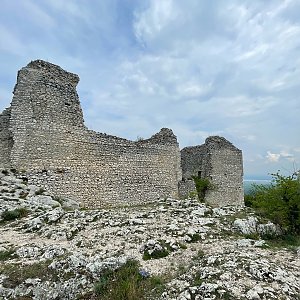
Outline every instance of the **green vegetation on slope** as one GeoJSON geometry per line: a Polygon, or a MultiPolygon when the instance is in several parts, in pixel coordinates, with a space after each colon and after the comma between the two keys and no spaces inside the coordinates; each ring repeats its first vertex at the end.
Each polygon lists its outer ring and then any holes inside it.
{"type": "Polygon", "coordinates": [[[246,205],[254,208],[258,214],[269,219],[280,226],[286,235],[300,236],[300,181],[296,173],[289,176],[284,176],[277,173],[272,175],[273,179],[271,185],[253,185],[252,189],[250,194],[245,196],[245,203],[246,205]]]}

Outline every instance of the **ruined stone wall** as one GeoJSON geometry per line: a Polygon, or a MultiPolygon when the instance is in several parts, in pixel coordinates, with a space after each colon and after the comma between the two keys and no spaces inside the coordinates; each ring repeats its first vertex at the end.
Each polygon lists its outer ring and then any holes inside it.
{"type": "Polygon", "coordinates": [[[12,136],[12,135],[9,129],[10,117],[10,108],[4,110],[0,116],[0,167],[2,168],[6,168],[10,167],[10,155],[13,143],[12,136]]]}
{"type": "Polygon", "coordinates": [[[213,185],[213,189],[207,191],[205,197],[205,201],[212,206],[222,206],[229,205],[244,206],[243,175],[242,151],[237,148],[224,138],[220,137],[208,137],[205,143],[207,147],[209,155],[208,157],[209,161],[208,165],[210,166],[208,173],[208,177],[213,185]]]}
{"type": "Polygon", "coordinates": [[[177,184],[181,177],[180,160],[180,152],[176,138],[170,129],[162,129],[160,133],[145,141],[134,142],[104,134],[97,133],[87,129],[84,125],[82,113],[76,89],[79,79],[77,75],[64,71],[58,66],[41,61],[34,61],[19,71],[11,107],[11,117],[10,128],[13,138],[13,145],[11,153],[11,160],[12,166],[18,169],[27,171],[31,182],[43,186],[58,196],[71,198],[81,201],[83,205],[90,207],[99,207],[105,205],[128,204],[141,203],[155,200],[159,197],[168,196],[176,197],[178,193],[177,184]]]}
{"type": "Polygon", "coordinates": [[[204,145],[197,145],[199,146],[186,147],[181,150],[181,165],[183,178],[184,180],[193,178],[191,177],[193,176],[204,177],[206,176],[206,167],[207,147],[204,145]]]}
{"type": "Polygon", "coordinates": [[[201,178],[208,178],[212,186],[212,188],[206,191],[205,198],[205,202],[213,206],[217,206],[234,205],[241,206],[244,204],[243,183],[243,173],[242,152],[223,137],[213,136],[212,137],[208,137],[203,145],[191,147],[187,147],[181,150],[181,164],[183,173],[182,180],[179,184],[179,193],[182,197],[186,197],[190,193],[196,191],[195,186],[190,177],[194,176],[201,178]]]}
{"type": "Polygon", "coordinates": [[[208,178],[214,187],[205,194],[205,201],[214,206],[243,205],[243,182],[242,152],[225,139],[220,137],[208,137],[204,145],[184,148],[180,153],[177,138],[170,129],[163,128],[160,132],[146,140],[135,142],[89,130],[85,127],[81,108],[76,89],[79,79],[77,75],[65,71],[58,66],[37,59],[19,71],[11,106],[0,115],[0,166],[14,168],[28,172],[30,182],[44,187],[59,197],[66,197],[78,200],[85,206],[90,207],[124,204],[139,204],[169,196],[177,197],[179,192],[181,196],[186,196],[196,188],[191,177],[208,178]]]}
{"type": "Polygon", "coordinates": [[[93,137],[97,140],[93,143],[85,143],[79,146],[86,154],[76,156],[81,159],[75,159],[76,155],[71,158],[67,157],[56,164],[48,164],[43,173],[41,171],[35,182],[53,191],[59,196],[79,199],[89,207],[93,207],[106,205],[127,204],[136,204],[155,200],[160,197],[169,196],[177,197],[178,170],[179,160],[179,152],[176,145],[166,144],[167,145],[154,144],[141,144],[137,145],[136,143],[111,137],[107,137],[95,134],[93,137]],[[175,161],[176,155],[178,163],[175,161]]]}
{"type": "MultiPolygon", "coordinates": [[[[14,96],[11,105],[11,114],[10,129],[13,135],[13,139],[14,143],[11,154],[11,160],[17,168],[21,168],[24,163],[24,159],[30,161],[39,157],[47,160],[51,154],[54,146],[50,143],[55,143],[55,135],[57,132],[59,137],[68,139],[68,133],[82,130],[82,134],[86,130],[83,123],[83,116],[76,90],[76,86],[79,80],[77,75],[67,72],[55,65],[39,60],[30,63],[19,71],[16,85],[14,91],[14,96]],[[47,151],[41,147],[47,147],[47,151]],[[24,157],[25,153],[30,155],[24,157]]],[[[60,154],[64,156],[66,152],[60,154]]]]}

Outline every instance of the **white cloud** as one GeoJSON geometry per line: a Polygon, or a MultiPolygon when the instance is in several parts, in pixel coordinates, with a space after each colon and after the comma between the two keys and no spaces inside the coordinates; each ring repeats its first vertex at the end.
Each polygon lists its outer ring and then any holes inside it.
{"type": "Polygon", "coordinates": [[[271,151],[267,151],[267,153],[266,158],[268,162],[278,162],[280,160],[286,160],[290,162],[296,162],[296,159],[294,154],[290,153],[286,150],[282,150],[278,153],[272,153],[271,151]]]}
{"type": "Polygon", "coordinates": [[[139,13],[140,14],[136,13],[136,21],[134,25],[135,33],[137,37],[141,42],[143,44],[145,40],[155,38],[157,34],[161,31],[172,21],[176,20],[177,13],[172,0],[168,0],[158,1],[152,0],[148,9],[139,13]]]}
{"type": "Polygon", "coordinates": [[[269,151],[267,151],[267,156],[266,154],[267,161],[272,162],[278,162],[281,155],[277,153],[272,153],[269,151]]]}

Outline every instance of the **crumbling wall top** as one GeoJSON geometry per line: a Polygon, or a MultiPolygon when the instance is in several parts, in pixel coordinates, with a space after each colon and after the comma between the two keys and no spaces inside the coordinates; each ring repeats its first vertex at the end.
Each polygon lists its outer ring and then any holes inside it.
{"type": "Polygon", "coordinates": [[[146,141],[158,144],[178,144],[177,139],[172,130],[168,128],[162,128],[159,132],[153,135],[150,139],[144,141],[146,141]]]}
{"type": "Polygon", "coordinates": [[[63,81],[67,83],[71,83],[75,88],[79,81],[79,76],[76,74],[69,72],[66,71],[59,66],[42,60],[35,60],[33,61],[32,61],[24,68],[21,70],[28,69],[34,69],[42,72],[44,76],[45,75],[46,75],[50,76],[46,79],[54,79],[56,80],[61,79],[61,81],[63,81]]]}
{"type": "Polygon", "coordinates": [[[206,147],[210,150],[231,149],[230,150],[240,151],[238,148],[233,145],[233,144],[223,137],[217,136],[211,136],[207,138],[206,137],[205,143],[206,147]]]}

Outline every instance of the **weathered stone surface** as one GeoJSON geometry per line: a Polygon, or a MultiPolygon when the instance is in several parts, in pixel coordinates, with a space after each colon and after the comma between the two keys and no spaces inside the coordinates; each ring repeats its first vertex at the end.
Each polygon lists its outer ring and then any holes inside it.
{"type": "Polygon", "coordinates": [[[253,234],[257,232],[256,225],[257,227],[257,218],[255,217],[249,217],[246,219],[236,219],[233,224],[234,228],[243,234],[248,235],[253,234]]]}
{"type": "MultiPolygon", "coordinates": [[[[92,299],[95,284],[107,270],[117,270],[130,259],[137,259],[141,265],[140,273],[147,277],[154,275],[164,275],[167,279],[165,292],[152,300],[205,299],[297,299],[300,292],[300,261],[299,250],[293,251],[286,249],[268,248],[268,242],[263,240],[257,231],[263,221],[251,211],[236,207],[213,208],[194,199],[178,200],[170,198],[160,200],[156,203],[146,206],[110,208],[95,210],[63,210],[63,199],[60,206],[54,209],[47,204],[41,208],[35,203],[31,202],[32,197],[24,196],[23,192],[28,191],[26,184],[19,189],[15,189],[14,175],[9,172],[7,181],[0,180],[0,191],[5,188],[8,192],[0,192],[0,209],[5,206],[9,211],[19,208],[21,203],[29,210],[27,216],[0,224],[0,251],[10,253],[5,260],[0,261],[0,296],[3,300],[25,298],[38,300],[51,299],[75,299],[85,294],[87,299],[92,299]],[[40,265],[43,270],[37,277],[32,270],[30,278],[14,281],[5,272],[15,267],[24,269],[33,264],[37,266],[34,270],[38,273],[40,265]],[[168,256],[157,259],[143,260],[144,252],[155,248],[168,250],[168,256]],[[251,233],[255,225],[258,240],[245,239],[241,232],[251,233]],[[53,222],[49,222],[49,216],[54,216],[53,222]]],[[[30,189],[35,190],[32,185],[30,189]]]]}
{"type": "Polygon", "coordinates": [[[244,206],[243,181],[242,151],[237,148],[223,137],[211,136],[206,139],[205,144],[199,146],[187,147],[181,150],[181,163],[183,175],[183,179],[179,184],[179,191],[182,196],[186,197],[191,192],[195,191],[195,186],[193,183],[192,176],[202,178],[207,178],[211,184],[211,188],[209,188],[205,194],[205,202],[213,206],[222,206],[231,205],[244,206]]]}
{"type": "MultiPolygon", "coordinates": [[[[34,60],[19,71],[11,106],[0,114],[0,167],[13,168],[24,171],[24,178],[32,184],[46,189],[59,198],[72,199],[89,208],[98,207],[141,204],[155,201],[159,198],[178,197],[179,193],[185,196],[194,189],[194,183],[188,178],[193,175],[209,178],[216,188],[206,194],[206,201],[214,206],[233,205],[242,205],[242,152],[222,137],[210,137],[206,140],[205,145],[186,148],[180,153],[177,139],[171,129],[163,128],[151,138],[135,142],[102,133],[97,133],[85,128],[82,111],[76,89],[79,79],[77,75],[66,71],[56,65],[40,60],[34,60]],[[182,181],[182,170],[184,175],[182,181]]],[[[30,190],[30,197],[34,192],[30,190]]]]}

